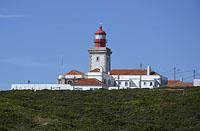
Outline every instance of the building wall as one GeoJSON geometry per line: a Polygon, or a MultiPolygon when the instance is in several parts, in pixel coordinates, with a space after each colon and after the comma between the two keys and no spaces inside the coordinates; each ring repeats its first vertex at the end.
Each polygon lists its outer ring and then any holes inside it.
{"type": "Polygon", "coordinates": [[[141,88],[151,88],[160,87],[161,85],[161,77],[158,75],[140,75],[142,76],[138,75],[113,75],[113,79],[114,78],[116,82],[116,86],[118,86],[118,83],[120,87],[130,87],[134,88],[136,87],[140,87],[140,82],[141,84],[141,88]]]}
{"type": "Polygon", "coordinates": [[[109,72],[111,67],[111,63],[110,58],[111,60],[110,56],[112,53],[110,49],[105,47],[100,47],[102,48],[93,48],[88,50],[90,55],[89,58],[89,70],[92,70],[98,68],[103,67],[103,71],[105,72],[109,72]]]}
{"type": "Polygon", "coordinates": [[[70,85],[66,84],[12,84],[11,86],[11,90],[45,90],[43,89],[52,90],[71,90],[74,88],[70,85]]]}
{"type": "Polygon", "coordinates": [[[103,73],[101,72],[88,72],[87,74],[87,78],[94,78],[100,81],[103,81],[103,73]]]}
{"type": "Polygon", "coordinates": [[[107,89],[112,90],[125,89],[134,89],[139,87],[122,87],[112,86],[107,89]]]}
{"type": "Polygon", "coordinates": [[[106,54],[91,54],[90,59],[90,70],[92,70],[98,68],[103,67],[103,70],[106,71],[106,60],[107,62],[106,58],[106,54]]]}
{"type": "Polygon", "coordinates": [[[73,79],[76,78],[74,79],[79,78],[84,78],[84,76],[82,75],[65,75],[65,78],[68,79],[73,79]]]}
{"type": "Polygon", "coordinates": [[[84,75],[64,75],[66,76],[59,75],[58,80],[57,78],[58,84],[69,84],[68,81],[74,81],[76,79],[81,79],[87,77],[84,75]]]}
{"type": "Polygon", "coordinates": [[[104,88],[101,86],[94,86],[96,85],[93,86],[89,85],[91,86],[84,85],[86,86],[76,85],[74,88],[74,90],[94,90],[104,88]]]}
{"type": "Polygon", "coordinates": [[[43,89],[52,90],[93,90],[103,88],[102,86],[88,85],[81,86],[79,85],[72,86],[68,84],[12,84],[11,86],[11,90],[45,90],[43,89]]]}
{"type": "Polygon", "coordinates": [[[114,81],[113,77],[104,72],[88,72],[87,74],[87,78],[93,78],[98,79],[98,80],[103,82],[105,86],[109,87],[110,86],[114,86],[115,81],[114,81]]]}
{"type": "Polygon", "coordinates": [[[200,79],[194,79],[193,84],[193,86],[200,86],[200,79]]]}

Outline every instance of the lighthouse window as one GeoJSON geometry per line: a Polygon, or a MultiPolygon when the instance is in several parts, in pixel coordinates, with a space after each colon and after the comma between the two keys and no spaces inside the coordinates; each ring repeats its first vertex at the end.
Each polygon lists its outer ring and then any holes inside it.
{"type": "Polygon", "coordinates": [[[99,57],[96,57],[96,61],[98,62],[99,61],[99,57]]]}

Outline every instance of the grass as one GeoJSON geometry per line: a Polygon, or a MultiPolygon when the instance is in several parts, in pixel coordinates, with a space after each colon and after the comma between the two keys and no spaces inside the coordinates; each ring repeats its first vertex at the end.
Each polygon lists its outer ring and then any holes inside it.
{"type": "Polygon", "coordinates": [[[85,91],[50,91],[46,90],[40,91],[0,91],[0,130],[26,130],[24,131],[39,130],[82,130],[118,130],[122,131],[129,130],[192,130],[200,130],[200,88],[193,88],[181,90],[170,90],[167,88],[163,89],[152,89],[154,90],[147,89],[113,90],[109,91],[107,90],[85,91]]]}

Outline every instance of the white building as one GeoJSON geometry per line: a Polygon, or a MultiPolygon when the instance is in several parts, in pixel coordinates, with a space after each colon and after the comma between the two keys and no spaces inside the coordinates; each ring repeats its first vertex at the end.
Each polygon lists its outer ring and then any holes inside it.
{"type": "MultiPolygon", "coordinates": [[[[105,30],[104,32],[101,25],[100,27],[95,34],[94,47],[88,50],[89,54],[89,72],[85,74],[82,73],[83,77],[83,79],[93,78],[98,80],[102,82],[103,86],[103,88],[111,89],[132,88],[155,88],[160,87],[167,84],[167,78],[155,72],[149,67],[146,68],[148,69],[112,69],[111,71],[111,56],[112,52],[111,49],[107,48],[106,43],[106,35],[105,30]]],[[[70,76],[65,76],[65,78],[70,76]]],[[[61,81],[60,78],[59,81],[61,81]]],[[[67,80],[69,79],[64,79],[67,80]]]]}
{"type": "Polygon", "coordinates": [[[193,86],[200,86],[200,79],[194,79],[193,82],[193,86]]]}
{"type": "Polygon", "coordinates": [[[11,89],[31,89],[35,90],[48,89],[60,90],[64,89],[73,90],[93,90],[102,88],[109,89],[116,89],[139,88],[155,88],[160,87],[167,84],[167,78],[155,72],[149,67],[146,68],[148,69],[111,69],[111,56],[112,52],[110,48],[107,48],[106,43],[106,34],[101,25],[100,28],[97,30],[95,34],[94,47],[88,50],[89,54],[89,72],[85,73],[79,71],[73,70],[70,71],[64,74],[58,76],[58,84],[51,85],[43,84],[31,84],[33,85],[27,84],[14,84],[11,89]]]}
{"type": "Polygon", "coordinates": [[[123,88],[156,88],[167,84],[167,78],[162,76],[159,74],[153,71],[151,71],[150,67],[147,67],[147,69],[115,69],[111,70],[110,74],[114,79],[116,84],[114,85],[123,88]]]}

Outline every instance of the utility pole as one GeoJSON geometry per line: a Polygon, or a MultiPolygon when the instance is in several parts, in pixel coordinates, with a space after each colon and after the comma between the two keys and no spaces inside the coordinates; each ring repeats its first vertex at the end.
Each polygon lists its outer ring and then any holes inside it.
{"type": "Polygon", "coordinates": [[[75,79],[77,78],[73,77],[73,83],[72,81],[73,86],[73,90],[75,90],[75,79]]]}
{"type": "Polygon", "coordinates": [[[196,79],[196,72],[194,68],[193,73],[193,79],[196,79]]]}
{"type": "Polygon", "coordinates": [[[174,86],[176,86],[176,67],[173,68],[174,76],[174,86]]]}
{"type": "MultiPolygon", "coordinates": [[[[141,77],[142,77],[140,73],[139,87],[141,88],[141,77]]],[[[142,64],[140,64],[140,70],[142,70],[142,64]]]]}
{"type": "Polygon", "coordinates": [[[118,74],[118,91],[120,87],[120,81],[119,78],[120,80],[119,76],[118,74]]]}

